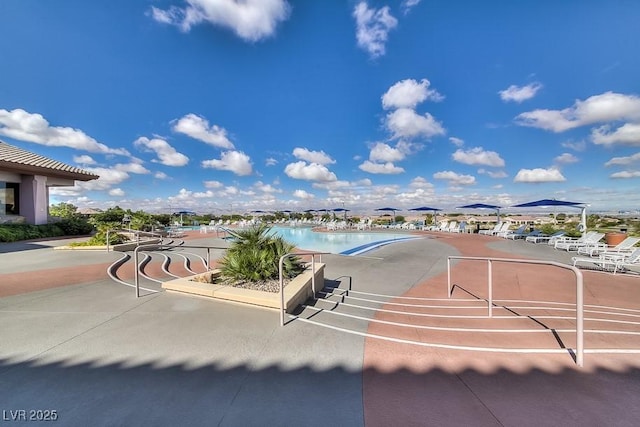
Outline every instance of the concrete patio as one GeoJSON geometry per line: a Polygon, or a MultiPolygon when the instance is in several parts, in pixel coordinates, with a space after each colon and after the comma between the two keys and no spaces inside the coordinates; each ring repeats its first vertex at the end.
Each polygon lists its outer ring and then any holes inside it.
{"type": "MultiPolygon", "coordinates": [[[[213,301],[193,296],[161,292],[136,299],[132,288],[115,283],[105,275],[107,267],[119,257],[112,253],[54,251],[52,247],[68,241],[0,244],[0,408],[7,419],[20,410],[56,410],[59,425],[135,425],[306,426],[473,425],[477,426],[636,425],[640,415],[640,356],[636,354],[586,354],[584,368],[577,367],[569,354],[515,354],[466,351],[398,343],[338,331],[295,319],[280,328],[278,312],[213,301]]],[[[446,294],[446,260],[448,255],[466,255],[546,259],[569,263],[570,255],[548,247],[481,236],[428,233],[429,238],[382,247],[359,257],[324,256],[326,283],[344,288],[350,276],[353,290],[402,297],[444,298],[446,294]]],[[[569,302],[576,296],[571,274],[544,267],[504,264],[495,270],[495,298],[569,302]]],[[[628,309],[628,321],[640,315],[640,277],[585,272],[585,303],[628,309]]],[[[455,298],[469,298],[469,294],[483,295],[486,282],[485,267],[461,261],[454,266],[455,298]]],[[[367,334],[390,335],[427,343],[436,335],[416,328],[400,331],[391,326],[373,322],[362,325],[367,334]]],[[[601,346],[640,349],[638,335],[586,336],[587,349],[601,346]]],[[[487,338],[485,344],[498,346],[525,338],[518,335],[508,338],[487,338]]],[[[486,339],[470,332],[450,339],[460,342],[486,339]]],[[[373,311],[369,316],[380,321],[403,316],[373,311]]],[[[346,319],[341,326],[358,328],[358,321],[346,319]]],[[[560,335],[561,341],[573,347],[571,335],[560,335]]],[[[191,236],[192,242],[207,243],[213,239],[191,236]]]]}

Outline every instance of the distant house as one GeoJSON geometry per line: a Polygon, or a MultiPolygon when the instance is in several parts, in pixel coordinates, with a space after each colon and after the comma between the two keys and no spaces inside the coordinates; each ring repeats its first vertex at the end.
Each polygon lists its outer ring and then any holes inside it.
{"type": "Polygon", "coordinates": [[[85,170],[30,152],[0,141],[0,223],[23,222],[36,225],[48,223],[49,191],[50,187],[69,186],[75,185],[75,181],[89,181],[100,177],[85,170]]]}

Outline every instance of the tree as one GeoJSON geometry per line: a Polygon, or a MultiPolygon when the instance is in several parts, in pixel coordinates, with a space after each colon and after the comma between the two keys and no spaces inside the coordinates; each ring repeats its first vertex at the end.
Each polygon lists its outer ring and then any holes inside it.
{"type": "Polygon", "coordinates": [[[75,205],[68,203],[62,202],[56,205],[51,205],[49,208],[49,212],[51,216],[66,219],[76,218],[78,216],[77,209],[78,209],[75,205]]]}

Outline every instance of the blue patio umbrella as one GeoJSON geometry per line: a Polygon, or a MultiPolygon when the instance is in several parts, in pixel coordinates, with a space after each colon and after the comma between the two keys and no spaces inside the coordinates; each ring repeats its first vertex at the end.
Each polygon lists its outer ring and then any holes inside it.
{"type": "Polygon", "coordinates": [[[382,208],[376,209],[376,211],[391,211],[393,215],[393,220],[394,224],[396,222],[395,213],[397,211],[401,210],[401,209],[390,207],[386,207],[382,208]]]}
{"type": "Polygon", "coordinates": [[[180,215],[180,223],[182,226],[183,222],[183,216],[185,215],[190,216],[195,215],[195,212],[191,211],[184,210],[182,211],[175,212],[176,215],[180,215]]]}
{"type": "Polygon", "coordinates": [[[437,212],[440,211],[441,211],[441,209],[425,206],[421,206],[423,207],[412,208],[408,210],[411,211],[433,211],[434,213],[433,223],[435,224],[437,221],[437,212]]]}
{"type": "Polygon", "coordinates": [[[348,210],[350,209],[342,208],[335,208],[331,210],[334,212],[344,212],[344,218],[346,221],[346,212],[350,211],[348,210]]]}
{"type": "Polygon", "coordinates": [[[581,209],[581,219],[579,227],[579,231],[585,233],[587,224],[586,217],[586,207],[584,203],[580,202],[575,202],[552,199],[542,199],[534,201],[515,205],[511,207],[550,207],[555,206],[572,207],[581,209]]]}
{"type": "Polygon", "coordinates": [[[497,220],[499,223],[500,219],[500,211],[501,207],[496,205],[485,204],[481,203],[477,203],[473,204],[470,204],[457,207],[460,209],[491,209],[496,210],[497,220]]]}

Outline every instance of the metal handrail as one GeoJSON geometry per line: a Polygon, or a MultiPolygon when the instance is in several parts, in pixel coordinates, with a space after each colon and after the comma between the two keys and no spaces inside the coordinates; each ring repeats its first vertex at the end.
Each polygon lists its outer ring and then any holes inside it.
{"type": "Polygon", "coordinates": [[[584,359],[584,291],[583,276],[581,271],[577,267],[553,261],[522,259],[458,256],[448,256],[447,261],[447,294],[450,299],[452,295],[451,276],[451,259],[488,261],[488,317],[492,318],[493,296],[493,285],[492,262],[520,263],[555,266],[573,271],[576,277],[576,363],[579,367],[583,367],[584,359]]]}
{"type": "Polygon", "coordinates": [[[161,238],[163,237],[161,233],[153,232],[148,232],[140,230],[118,229],[108,229],[106,235],[106,251],[109,252],[110,250],[110,232],[121,232],[134,233],[136,237],[136,242],[140,242],[140,234],[148,235],[152,237],[161,238]]]}
{"type": "Polygon", "coordinates": [[[288,253],[280,257],[279,262],[279,279],[280,313],[280,322],[281,326],[285,326],[285,312],[284,289],[283,263],[285,259],[294,256],[311,256],[312,282],[312,288],[314,299],[316,294],[315,281],[315,277],[316,273],[315,268],[315,256],[317,255],[321,256],[319,262],[322,262],[322,258],[321,258],[323,254],[331,254],[328,252],[294,252],[292,253],[288,253]]]}
{"type": "Polygon", "coordinates": [[[139,285],[138,253],[141,248],[145,249],[151,247],[160,248],[158,249],[178,247],[180,248],[203,249],[207,249],[206,267],[208,271],[211,270],[210,255],[210,249],[222,249],[226,250],[228,247],[207,246],[187,245],[176,246],[160,243],[156,243],[152,244],[141,245],[137,246],[134,250],[134,280],[136,292],[136,298],[140,298],[139,285]]]}

